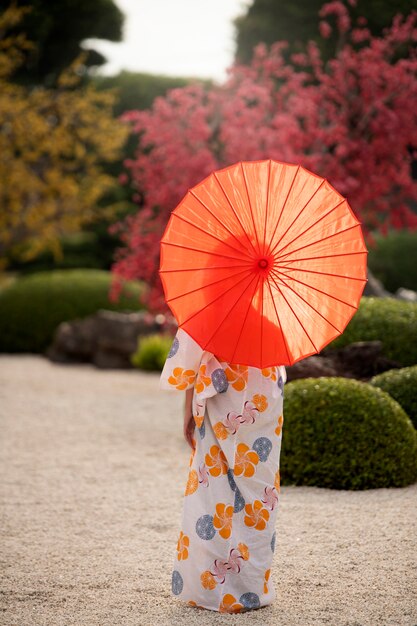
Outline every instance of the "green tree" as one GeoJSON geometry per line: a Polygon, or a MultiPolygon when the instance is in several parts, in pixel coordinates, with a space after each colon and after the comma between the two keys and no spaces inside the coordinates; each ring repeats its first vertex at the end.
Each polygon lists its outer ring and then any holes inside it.
{"type": "MultiPolygon", "coordinates": [[[[16,32],[25,33],[28,39],[36,44],[31,53],[14,78],[24,83],[54,85],[60,73],[76,59],[84,49],[81,45],[84,40],[91,38],[105,39],[116,42],[122,39],[123,14],[112,0],[14,0],[0,0],[0,13],[4,12],[9,6],[30,7],[21,23],[16,26],[16,32]]],[[[105,62],[105,58],[93,49],[89,49],[85,61],[85,66],[100,65],[105,62]]]]}
{"type": "MultiPolygon", "coordinates": [[[[126,111],[136,109],[143,110],[151,107],[155,98],[159,96],[165,96],[167,92],[171,89],[179,87],[184,87],[194,81],[193,79],[180,77],[174,77],[126,71],[122,71],[118,74],[113,76],[98,76],[91,78],[95,85],[100,90],[116,89],[117,99],[114,109],[115,115],[120,115],[126,111]]],[[[211,81],[198,80],[209,87],[212,85],[211,81]]]]}
{"type": "MultiPolygon", "coordinates": [[[[289,41],[291,52],[300,51],[308,40],[315,40],[327,56],[332,56],[336,42],[336,37],[325,40],[319,36],[319,19],[318,14],[325,0],[267,0],[254,0],[245,14],[235,19],[236,37],[236,60],[245,64],[249,62],[252,57],[253,48],[262,41],[268,45],[281,40],[289,41]]],[[[390,25],[394,16],[399,13],[407,16],[413,10],[417,9],[417,0],[360,0],[357,6],[351,6],[355,2],[348,2],[350,13],[353,19],[362,16],[366,18],[368,27],[374,36],[381,35],[384,28],[390,25]]]]}

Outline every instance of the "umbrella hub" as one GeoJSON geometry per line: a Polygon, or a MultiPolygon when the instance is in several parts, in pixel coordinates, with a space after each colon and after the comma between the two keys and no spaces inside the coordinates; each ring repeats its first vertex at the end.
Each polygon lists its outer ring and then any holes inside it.
{"type": "Polygon", "coordinates": [[[270,274],[269,273],[269,272],[273,267],[274,262],[274,258],[273,255],[265,256],[264,255],[256,259],[255,264],[255,270],[260,273],[264,275],[270,274]]]}

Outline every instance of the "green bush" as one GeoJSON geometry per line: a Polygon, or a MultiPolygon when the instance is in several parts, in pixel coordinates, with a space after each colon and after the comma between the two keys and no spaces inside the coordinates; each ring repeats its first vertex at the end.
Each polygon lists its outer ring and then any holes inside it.
{"type": "Polygon", "coordinates": [[[99,270],[62,270],[60,271],[44,272],[20,278],[0,291],[0,352],[43,352],[51,342],[56,329],[61,322],[85,317],[101,309],[120,310],[136,310],[143,308],[139,300],[143,287],[138,283],[129,283],[119,301],[115,303],[109,302],[108,295],[111,279],[110,272],[99,270]]]}
{"type": "Polygon", "coordinates": [[[410,418],[417,429],[417,365],[405,368],[390,370],[374,377],[369,382],[370,384],[381,389],[386,392],[399,403],[410,418]]]}
{"type": "Polygon", "coordinates": [[[161,371],[163,367],[172,344],[172,336],[155,334],[139,338],[137,351],[131,356],[131,361],[134,366],[141,369],[153,371],[157,370],[161,371]]]}
{"type": "Polygon", "coordinates": [[[378,340],[382,341],[384,355],[404,366],[417,364],[417,304],[389,298],[380,298],[362,297],[359,308],[341,336],[331,343],[328,347],[342,347],[358,341],[367,341],[378,340]]]}
{"type": "Polygon", "coordinates": [[[395,231],[384,237],[380,236],[376,238],[376,246],[369,248],[368,263],[371,270],[389,291],[394,292],[401,287],[417,290],[417,232],[403,231],[395,231]]]}
{"type": "Polygon", "coordinates": [[[281,475],[283,484],[310,485],[329,488],[353,490],[386,487],[400,487],[417,482],[417,433],[408,417],[399,404],[383,391],[366,383],[344,378],[310,378],[291,382],[286,386],[284,408],[284,423],[281,460],[281,475]]]}

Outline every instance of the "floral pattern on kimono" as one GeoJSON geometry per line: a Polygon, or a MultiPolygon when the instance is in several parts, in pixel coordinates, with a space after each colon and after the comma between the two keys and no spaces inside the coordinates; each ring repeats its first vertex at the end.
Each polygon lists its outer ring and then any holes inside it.
{"type": "Polygon", "coordinates": [[[279,467],[283,422],[283,399],[286,374],[284,365],[261,369],[224,362],[200,347],[184,330],[179,328],[161,374],[160,387],[166,390],[181,390],[194,389],[192,406],[196,429],[195,433],[196,447],[191,455],[189,473],[185,490],[181,529],[178,540],[172,579],[172,593],[191,605],[222,612],[241,612],[270,604],[276,597],[270,574],[276,538],[275,525],[279,501],[280,483],[279,467]]]}

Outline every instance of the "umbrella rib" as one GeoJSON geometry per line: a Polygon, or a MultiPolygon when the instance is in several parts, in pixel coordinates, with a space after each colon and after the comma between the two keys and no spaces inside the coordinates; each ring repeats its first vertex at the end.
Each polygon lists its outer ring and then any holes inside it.
{"type": "Polygon", "coordinates": [[[199,226],[198,226],[193,222],[187,219],[181,215],[173,212],[172,215],[177,218],[192,226],[201,232],[202,232],[206,235],[227,246],[233,250],[238,253],[240,253],[240,250],[239,250],[230,244],[226,241],[217,237],[213,234],[207,230],[204,229],[199,226]]]}
{"type": "Polygon", "coordinates": [[[213,300],[212,300],[205,305],[205,306],[201,308],[197,311],[193,313],[181,323],[181,327],[182,326],[195,316],[199,314],[218,300],[231,290],[242,282],[246,278],[244,277],[222,293],[213,300]]]}
{"type": "MultiPolygon", "coordinates": [[[[247,286],[245,290],[242,290],[237,299],[228,310],[225,315],[212,334],[209,339],[205,342],[204,349],[206,349],[206,348],[212,339],[224,322],[228,316],[231,311],[236,305],[242,297],[247,289],[249,288],[252,283],[257,277],[256,273],[247,286]]],[[[222,295],[231,289],[236,285],[233,286],[233,287],[223,293],[222,295]]],[[[238,281],[241,282],[243,281],[238,281]]]]}
{"type": "Polygon", "coordinates": [[[327,236],[305,245],[306,246],[301,246],[301,247],[286,253],[283,260],[287,261],[286,260],[285,257],[292,254],[316,244],[327,240],[341,234],[349,231],[361,225],[358,224],[354,224],[354,225],[327,236]]]}
{"type": "Polygon", "coordinates": [[[244,171],[242,162],[240,162],[240,169],[241,169],[245,185],[246,192],[249,206],[253,225],[256,242],[258,250],[258,254],[260,254],[260,249],[257,231],[253,212],[253,208],[251,203],[246,176],[244,171]]]}
{"type": "MultiPolygon", "coordinates": [[[[335,329],[339,333],[343,332],[333,324],[326,318],[316,309],[300,294],[294,289],[280,276],[279,277],[280,279],[288,289],[291,289],[291,291],[308,305],[314,312],[319,314],[324,320],[326,322],[335,329]]],[[[335,298],[329,294],[324,292],[317,288],[316,291],[321,291],[319,292],[326,296],[329,296],[337,300],[343,304],[347,304],[351,308],[355,309],[358,307],[355,307],[342,300],[335,298]]],[[[310,287],[310,285],[305,285],[305,283],[301,283],[307,287],[310,287]]],[[[286,278],[290,278],[289,276],[285,275],[286,278]]],[[[314,289],[314,287],[311,288],[314,289]]],[[[301,281],[296,281],[299,282],[301,281]]]]}
{"type": "MultiPolygon", "coordinates": [[[[282,272],[283,276],[284,276],[289,279],[301,284],[321,293],[326,296],[331,298],[343,304],[352,308],[357,308],[352,306],[351,304],[340,299],[335,296],[315,287],[314,286],[304,282],[289,275],[284,272],[282,272]]],[[[278,273],[274,271],[274,274],[279,277],[281,277],[281,273],[278,273]]],[[[297,295],[299,295],[296,291],[297,295]]],[[[287,286],[289,286],[288,283],[287,286]]]]}
{"type": "MultiPolygon", "coordinates": [[[[161,241],[161,245],[166,245],[176,247],[210,255],[217,256],[224,258],[232,259],[240,261],[244,259],[228,255],[210,251],[206,251],[201,249],[189,246],[175,243],[167,241],[161,241]]],[[[247,264],[250,265],[250,263],[247,264]]]]}
{"type": "MultiPolygon", "coordinates": [[[[214,213],[211,210],[196,194],[191,188],[190,193],[207,211],[212,217],[216,219],[219,224],[227,230],[227,231],[237,242],[241,247],[241,243],[236,235],[227,227],[225,223],[221,221],[219,217],[214,213]]],[[[243,231],[244,232],[242,224],[240,224],[241,227],[243,231]]]]}
{"type": "MultiPolygon", "coordinates": [[[[269,239],[271,243],[274,237],[281,218],[283,212],[287,202],[289,196],[293,187],[293,185],[297,176],[301,166],[299,165],[298,165],[289,189],[281,210],[280,214],[275,226],[274,231],[269,239]]],[[[270,253],[270,245],[268,245],[268,249],[266,255],[268,256],[270,253]]]]}
{"type": "MultiPolygon", "coordinates": [[[[321,275],[332,276],[340,278],[359,281],[363,282],[367,282],[367,279],[357,277],[341,275],[328,272],[324,272],[316,271],[304,268],[297,268],[299,271],[317,274],[321,275]]],[[[292,271],[296,268],[284,266],[286,265],[277,264],[275,269],[281,269],[279,268],[287,269],[292,271]]],[[[331,255],[334,256],[336,255],[331,255]]],[[[237,267],[239,266],[234,266],[237,267]]]]}
{"type": "Polygon", "coordinates": [[[247,239],[255,254],[257,254],[255,249],[239,217],[222,186],[220,181],[217,176],[216,172],[213,173],[213,174],[229,205],[242,229],[243,234],[245,235],[247,239]]]}
{"type": "Polygon", "coordinates": [[[265,254],[266,232],[267,222],[267,218],[269,209],[270,187],[271,165],[272,163],[270,158],[269,160],[268,171],[267,192],[266,205],[265,216],[264,225],[263,242],[263,246],[262,253],[265,254]]]}
{"type": "Polygon", "coordinates": [[[243,267],[248,268],[248,263],[243,265],[237,265],[229,266],[231,265],[221,266],[212,266],[198,267],[188,268],[166,269],[160,269],[158,273],[166,273],[194,271],[202,271],[216,269],[234,269],[243,267]]]}
{"type": "Polygon", "coordinates": [[[365,251],[359,251],[355,252],[351,252],[336,254],[326,255],[313,257],[309,257],[293,259],[285,259],[285,263],[293,263],[301,261],[305,261],[312,260],[328,258],[341,257],[356,255],[361,254],[367,254],[367,252],[365,251]]]}
{"type": "Polygon", "coordinates": [[[289,242],[275,254],[278,256],[290,245],[295,241],[300,238],[314,226],[324,219],[329,215],[342,204],[346,200],[342,200],[341,202],[336,205],[325,214],[316,221],[313,225],[308,227],[301,233],[297,235],[294,239],[289,242]]]}
{"type": "MultiPolygon", "coordinates": [[[[235,346],[231,359],[230,363],[234,363],[234,357],[241,338],[244,326],[246,322],[252,301],[252,300],[257,289],[259,284],[260,276],[261,275],[258,275],[256,284],[254,289],[252,295],[251,299],[248,299],[248,305],[242,325],[235,346]]],[[[240,297],[239,298],[234,305],[239,301],[240,297]]],[[[262,357],[261,359],[261,364],[262,362],[262,357]]]]}
{"type": "MultiPolygon", "coordinates": [[[[277,283],[274,277],[273,276],[271,277],[276,286],[279,290],[282,296],[293,313],[295,317],[301,326],[304,332],[307,336],[309,340],[317,353],[318,351],[316,347],[309,334],[300,320],[298,316],[295,312],[295,311],[289,302],[277,283]]],[[[298,296],[298,294],[290,287],[279,277],[283,284],[293,291],[296,296],[298,296]]]]}
{"type": "MultiPolygon", "coordinates": [[[[316,309],[304,298],[293,289],[292,288],[285,280],[280,277],[281,280],[284,284],[287,287],[298,297],[301,299],[316,313],[325,321],[329,324],[340,334],[342,331],[339,329],[331,322],[326,318],[316,309]]],[[[356,311],[357,307],[350,307],[356,311]]],[[[330,294],[326,294],[324,295],[328,295],[330,294]]],[[[315,347],[314,342],[313,345],[315,347]]]]}
{"type": "Polygon", "coordinates": [[[236,277],[244,273],[248,274],[249,270],[245,269],[238,272],[231,274],[226,277],[217,280],[198,287],[186,292],[184,292],[177,296],[175,296],[166,300],[167,303],[171,302],[180,298],[204,289],[213,285],[221,283],[233,277],[236,277]]]}
{"type": "MultiPolygon", "coordinates": [[[[278,312],[275,302],[275,300],[269,281],[266,281],[271,295],[271,298],[274,308],[278,322],[280,329],[281,327],[281,332],[285,347],[287,355],[287,359],[291,365],[291,359],[287,343],[283,329],[278,312]]],[[[281,290],[279,290],[280,292],[281,294],[281,290]]]]}
{"type": "Polygon", "coordinates": [[[308,200],[296,217],[293,219],[292,223],[288,226],[286,230],[281,236],[274,246],[271,251],[271,254],[275,254],[274,253],[278,246],[289,230],[294,224],[306,208],[325,182],[324,178],[313,194],[308,200]]]}

